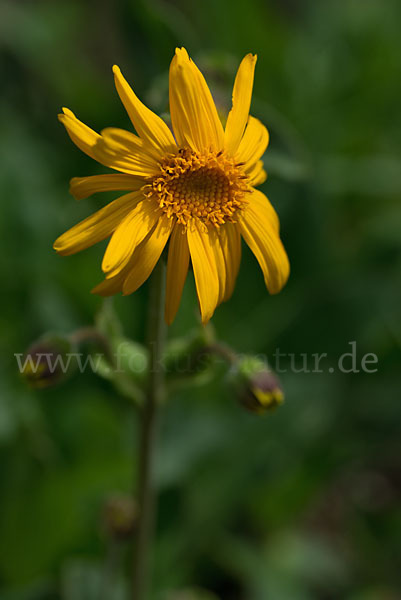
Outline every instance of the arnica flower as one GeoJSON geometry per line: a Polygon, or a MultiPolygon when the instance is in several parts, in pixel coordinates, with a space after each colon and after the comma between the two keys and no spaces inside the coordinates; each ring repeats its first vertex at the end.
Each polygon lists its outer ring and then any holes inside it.
{"type": "Polygon", "coordinates": [[[119,173],[73,178],[70,189],[75,198],[82,199],[98,192],[123,189],[128,192],[72,228],[57,239],[53,247],[62,255],[70,255],[110,237],[102,265],[106,279],[93,289],[93,293],[108,296],[121,292],[125,295],[133,293],[147,280],[168,242],[165,318],[168,323],[172,322],[178,309],[190,261],[192,265],[203,323],[208,322],[218,305],[229,298],[233,292],[241,258],[241,236],[259,261],[268,291],[278,293],[288,279],[289,267],[287,256],[279,237],[279,221],[275,211],[265,195],[254,188],[265,181],[266,175],[261,158],[268,144],[269,132],[259,120],[249,115],[256,57],[248,53],[242,60],[235,79],[231,109],[224,129],[205,79],[185,50],[177,49],[170,66],[169,81],[169,99],[173,134],[164,121],[138,99],[116,65],[113,69],[117,91],[137,134],[116,128],[105,128],[100,135],[80,121],[66,108],[59,117],[73,142],[89,156],[119,173]]]}

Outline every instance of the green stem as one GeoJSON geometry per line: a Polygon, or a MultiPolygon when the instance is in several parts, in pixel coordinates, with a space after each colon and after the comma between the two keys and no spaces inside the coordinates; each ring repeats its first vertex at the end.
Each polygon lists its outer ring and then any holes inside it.
{"type": "Polygon", "coordinates": [[[119,540],[111,539],[108,546],[103,572],[102,585],[100,592],[100,596],[102,600],[108,600],[112,597],[121,563],[122,551],[122,547],[119,540]]]}
{"type": "Polygon", "coordinates": [[[161,363],[166,329],[164,318],[165,272],[165,261],[161,258],[154,270],[151,280],[148,319],[148,344],[150,360],[149,365],[149,375],[147,391],[142,413],[139,454],[138,492],[139,512],[139,521],[136,536],[136,543],[133,574],[133,600],[145,600],[147,596],[147,590],[150,559],[151,541],[156,510],[153,476],[153,463],[156,437],[157,415],[157,408],[163,400],[164,392],[164,370],[161,363]]]}

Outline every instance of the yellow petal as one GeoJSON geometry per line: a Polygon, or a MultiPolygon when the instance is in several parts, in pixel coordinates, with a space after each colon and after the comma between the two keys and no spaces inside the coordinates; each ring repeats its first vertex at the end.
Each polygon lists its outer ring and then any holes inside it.
{"type": "Polygon", "coordinates": [[[115,276],[110,278],[106,278],[91,290],[91,293],[97,294],[101,296],[106,297],[114,295],[122,291],[123,283],[130,271],[131,266],[134,261],[133,256],[131,258],[125,267],[115,276]]]}
{"type": "Polygon", "coordinates": [[[71,179],[70,184],[70,192],[76,200],[84,199],[96,193],[110,191],[129,190],[136,191],[140,189],[144,184],[143,178],[133,176],[126,174],[103,174],[105,175],[100,175],[84,177],[76,177],[71,179]]]}
{"type": "Polygon", "coordinates": [[[105,279],[91,290],[91,293],[99,295],[103,297],[108,297],[116,294],[122,291],[123,278],[120,273],[118,276],[109,279],[105,279]]]}
{"type": "Polygon", "coordinates": [[[236,155],[236,160],[239,162],[244,163],[245,169],[251,167],[259,160],[266,150],[269,140],[269,133],[265,126],[257,119],[251,116],[249,116],[247,127],[239,145],[236,155]]]}
{"type": "Polygon", "coordinates": [[[150,144],[138,136],[128,131],[118,128],[108,127],[101,130],[101,135],[109,147],[113,150],[124,154],[137,156],[138,155],[142,157],[143,161],[151,167],[159,163],[159,157],[155,158],[154,154],[154,150],[150,144]]]}
{"type": "Polygon", "coordinates": [[[93,149],[100,138],[99,134],[98,134],[76,118],[73,112],[66,108],[63,108],[63,114],[58,115],[59,120],[65,127],[69,136],[78,148],[92,158],[94,158],[93,149]]]}
{"type": "Polygon", "coordinates": [[[263,160],[259,160],[256,164],[251,165],[249,168],[245,168],[245,171],[249,178],[249,185],[254,186],[260,185],[265,182],[267,178],[267,174],[264,168],[263,160]]]}
{"type": "Polygon", "coordinates": [[[211,252],[212,251],[219,283],[219,288],[218,305],[222,302],[226,292],[226,279],[227,275],[226,270],[226,262],[222,242],[224,242],[224,234],[220,233],[222,228],[217,229],[213,227],[211,227],[208,232],[210,243],[211,252]]]}
{"type": "MultiPolygon", "coordinates": [[[[277,224],[274,220],[273,209],[268,201],[263,202],[260,196],[253,197],[257,191],[254,191],[249,198],[250,202],[241,212],[239,222],[241,233],[245,240],[257,259],[264,275],[265,283],[270,293],[274,294],[279,292],[287,281],[289,273],[289,264],[287,256],[277,231],[277,224]]],[[[259,192],[262,197],[264,195],[259,192]]]]}
{"type": "Polygon", "coordinates": [[[140,143],[135,153],[126,147],[117,144],[107,137],[101,136],[93,148],[93,158],[102,164],[110,168],[132,175],[142,177],[148,177],[154,175],[159,172],[159,167],[157,161],[141,150],[140,143]]]}
{"type": "Polygon", "coordinates": [[[118,66],[113,67],[116,88],[122,102],[139,136],[152,147],[156,156],[162,155],[167,152],[173,152],[176,148],[174,137],[165,122],[142,103],[137,97],[123,76],[118,66]]]}
{"type": "Polygon", "coordinates": [[[143,240],[155,224],[161,214],[157,204],[146,198],[138,203],[134,209],[123,219],[114,232],[107,247],[102,264],[102,269],[106,273],[108,278],[115,276],[124,268],[130,259],[135,249],[143,240]]]}
{"type": "Polygon", "coordinates": [[[235,79],[232,100],[232,108],[228,116],[225,131],[225,148],[230,155],[234,156],[238,148],[248,120],[252,94],[255,64],[257,59],[256,55],[249,54],[245,56],[240,65],[235,79]]]}
{"type": "Polygon", "coordinates": [[[195,150],[202,150],[207,149],[222,150],[224,141],[224,132],[211,93],[201,72],[189,57],[187,51],[183,48],[177,50],[170,67],[169,84],[170,111],[173,128],[178,145],[183,146],[189,146],[195,150]]]}
{"type": "Polygon", "coordinates": [[[52,247],[61,255],[70,255],[85,249],[109,236],[129,212],[133,210],[138,202],[144,198],[142,192],[134,192],[125,195],[113,201],[95,213],[73,227],[57,239],[52,247]]]}
{"type": "Polygon", "coordinates": [[[128,144],[128,133],[123,144],[121,135],[117,140],[110,131],[115,132],[124,130],[104,129],[105,136],[99,135],[76,118],[70,110],[63,108],[64,114],[59,114],[59,119],[64,125],[72,141],[85,153],[105,166],[136,176],[147,177],[155,174],[159,171],[158,163],[155,157],[149,154],[149,145],[133,134],[128,144]]]}
{"type": "Polygon", "coordinates": [[[181,224],[177,224],[174,228],[170,239],[169,246],[167,269],[166,294],[165,311],[165,319],[168,325],[172,323],[176,315],[181,299],[182,293],[188,270],[189,262],[189,251],[186,233],[181,224]]]}
{"type": "Polygon", "coordinates": [[[241,257],[241,240],[239,226],[235,223],[227,223],[219,228],[220,239],[225,261],[226,271],[226,283],[224,296],[222,300],[227,301],[231,296],[233,292],[240,265],[241,257]]]}
{"type": "Polygon", "coordinates": [[[203,225],[194,219],[187,231],[188,243],[193,267],[196,286],[203,324],[208,322],[212,316],[219,300],[219,281],[213,248],[211,246],[211,239],[207,230],[204,229],[203,225]]]}
{"type": "Polygon", "coordinates": [[[130,268],[130,272],[124,282],[123,287],[123,294],[126,295],[133,293],[147,280],[160,257],[174,226],[175,220],[165,216],[161,216],[152,232],[151,231],[135,252],[133,256],[133,262],[130,268]]]}
{"type": "Polygon", "coordinates": [[[268,218],[270,224],[276,233],[279,234],[280,226],[279,218],[276,211],[266,196],[260,190],[254,189],[247,197],[248,202],[254,210],[259,211],[264,214],[266,218],[268,218]]]}

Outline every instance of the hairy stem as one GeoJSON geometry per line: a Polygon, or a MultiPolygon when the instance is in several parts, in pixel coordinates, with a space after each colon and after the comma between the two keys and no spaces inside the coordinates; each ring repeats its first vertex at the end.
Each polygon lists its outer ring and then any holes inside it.
{"type": "Polygon", "coordinates": [[[146,600],[150,565],[151,543],[156,510],[156,500],[154,491],[153,472],[153,465],[157,425],[157,410],[164,397],[164,371],[161,361],[163,351],[166,328],[163,315],[164,307],[165,283],[165,263],[162,257],[154,270],[150,284],[150,296],[148,310],[148,323],[149,375],[145,402],[142,410],[139,453],[138,462],[138,486],[137,490],[139,506],[139,521],[136,536],[136,545],[134,557],[133,582],[133,600],[146,600]]]}

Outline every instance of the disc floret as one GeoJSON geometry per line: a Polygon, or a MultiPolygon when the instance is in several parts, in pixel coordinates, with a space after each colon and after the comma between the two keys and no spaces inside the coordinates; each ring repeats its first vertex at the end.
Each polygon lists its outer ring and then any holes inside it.
{"type": "Polygon", "coordinates": [[[186,227],[191,219],[196,218],[206,225],[211,225],[218,227],[228,221],[235,222],[235,213],[246,204],[246,195],[252,189],[248,182],[248,177],[241,169],[241,164],[237,163],[222,152],[208,152],[200,153],[188,148],[182,148],[175,154],[169,154],[160,162],[160,173],[151,179],[143,188],[146,196],[156,201],[168,217],[176,217],[177,221],[186,227]]]}

